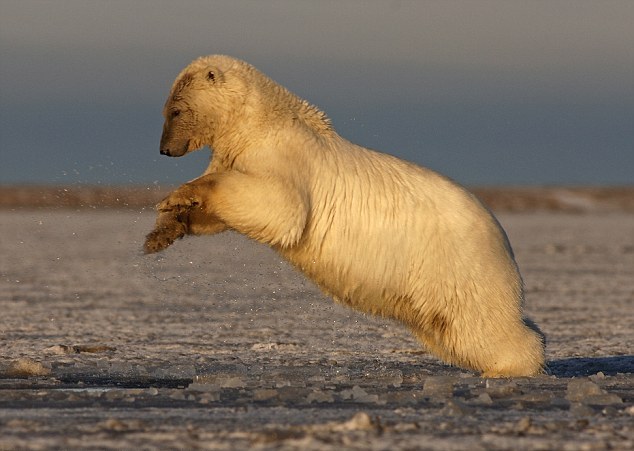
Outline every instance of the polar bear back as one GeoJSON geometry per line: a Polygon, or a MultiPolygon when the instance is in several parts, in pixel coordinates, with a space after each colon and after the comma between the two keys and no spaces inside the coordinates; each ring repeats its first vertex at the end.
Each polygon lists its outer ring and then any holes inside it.
{"type": "Polygon", "coordinates": [[[279,250],[328,292],[346,303],[362,302],[355,307],[378,314],[386,305],[384,296],[409,294],[416,303],[440,295],[452,302],[451,294],[456,294],[455,302],[463,303],[467,293],[456,293],[459,287],[472,286],[488,298],[487,304],[521,298],[521,284],[506,236],[490,213],[468,192],[450,180],[430,170],[405,162],[394,157],[357,146],[339,137],[335,145],[312,150],[311,157],[314,167],[304,165],[306,177],[311,177],[311,217],[306,227],[303,240],[295,248],[279,250]],[[481,280],[491,274],[492,286],[482,286],[481,280]],[[496,296],[489,296],[485,291],[496,292],[496,296]],[[508,290],[508,297],[499,295],[508,290]]]}

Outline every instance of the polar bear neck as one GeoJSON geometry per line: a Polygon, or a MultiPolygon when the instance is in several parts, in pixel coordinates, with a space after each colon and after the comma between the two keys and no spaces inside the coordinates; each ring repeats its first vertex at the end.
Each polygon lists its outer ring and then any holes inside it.
{"type": "Polygon", "coordinates": [[[248,63],[237,60],[233,60],[229,71],[242,80],[245,91],[244,104],[232,111],[228,111],[223,125],[214,135],[213,143],[210,145],[225,167],[233,167],[240,159],[241,154],[252,146],[254,142],[262,142],[268,135],[278,135],[287,131],[301,129],[304,134],[311,135],[314,139],[331,138],[336,134],[326,114],[321,110],[277,83],[248,63]]]}
{"type": "Polygon", "coordinates": [[[309,128],[320,134],[330,135],[333,130],[330,120],[325,113],[318,108],[307,101],[297,96],[283,87],[273,82],[274,86],[273,89],[279,99],[281,104],[287,108],[291,113],[293,119],[301,121],[309,128]]]}
{"type": "Polygon", "coordinates": [[[259,97],[268,114],[277,116],[277,119],[289,119],[294,122],[299,122],[317,134],[330,136],[334,131],[332,127],[331,122],[327,115],[321,110],[307,101],[301,98],[256,69],[252,65],[249,68],[253,82],[254,94],[259,97]]]}
{"type": "Polygon", "coordinates": [[[183,70],[177,79],[172,90],[176,90],[179,83],[186,74],[198,71],[208,66],[216,66],[230,74],[244,81],[247,85],[249,99],[245,102],[253,101],[257,104],[252,105],[256,110],[260,102],[260,112],[270,116],[275,116],[279,119],[288,119],[301,122],[316,133],[330,135],[334,132],[330,120],[324,112],[277,83],[249,63],[226,55],[211,55],[196,59],[189,66],[183,70]]]}

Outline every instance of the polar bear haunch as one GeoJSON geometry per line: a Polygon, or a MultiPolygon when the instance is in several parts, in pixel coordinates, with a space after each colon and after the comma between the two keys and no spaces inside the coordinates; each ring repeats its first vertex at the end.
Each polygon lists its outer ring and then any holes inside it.
{"type": "Polygon", "coordinates": [[[471,194],[450,180],[430,170],[354,144],[337,135],[324,113],[285,89],[246,63],[226,56],[210,56],[196,59],[177,76],[165,105],[161,153],[177,157],[207,145],[213,150],[213,158],[202,176],[176,189],[159,204],[155,229],[146,237],[145,252],[158,252],[186,234],[214,234],[230,228],[274,248],[336,300],[361,311],[397,319],[407,325],[429,350],[448,363],[480,371],[487,376],[525,376],[541,373],[545,361],[542,335],[522,318],[523,286],[506,234],[488,210],[471,194]]]}

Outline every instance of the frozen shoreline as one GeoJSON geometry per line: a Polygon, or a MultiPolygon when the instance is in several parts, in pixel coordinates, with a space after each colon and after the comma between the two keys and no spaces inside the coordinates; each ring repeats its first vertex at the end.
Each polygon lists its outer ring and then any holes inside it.
{"type": "Polygon", "coordinates": [[[130,211],[0,210],[2,229],[0,279],[1,329],[4,343],[0,363],[0,449],[55,447],[129,448],[134,446],[219,448],[384,449],[421,446],[431,449],[579,449],[625,448],[634,446],[634,332],[630,324],[634,309],[634,215],[616,212],[579,215],[558,213],[498,214],[512,242],[526,284],[528,313],[548,335],[547,356],[552,374],[532,379],[484,380],[469,372],[446,366],[426,354],[404,327],[390,321],[365,316],[333,303],[271,251],[234,234],[187,238],[158,256],[142,256],[140,249],[144,234],[151,228],[153,214],[130,211]],[[14,371],[19,361],[40,365],[43,376],[24,378],[14,371]]]}
{"type": "MultiPolygon", "coordinates": [[[[542,211],[576,213],[634,212],[634,186],[581,186],[577,187],[501,186],[496,187],[467,187],[491,209],[498,212],[531,212],[542,211]]],[[[65,186],[27,185],[0,185],[0,209],[9,209],[20,210],[38,208],[63,209],[150,209],[175,187],[154,185],[150,186],[128,186],[86,185],[78,184],[65,186]]]]}

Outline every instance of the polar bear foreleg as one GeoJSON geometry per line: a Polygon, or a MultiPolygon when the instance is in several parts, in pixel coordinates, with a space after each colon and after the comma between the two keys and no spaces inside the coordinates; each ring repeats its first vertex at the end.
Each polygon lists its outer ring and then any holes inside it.
{"type": "Polygon", "coordinates": [[[173,234],[180,234],[178,225],[170,225],[170,218],[184,226],[184,234],[211,234],[230,228],[266,244],[287,247],[297,243],[301,237],[307,220],[308,205],[297,191],[273,178],[262,178],[231,171],[206,175],[183,185],[166,197],[157,207],[159,214],[158,226],[162,215],[166,215],[168,227],[163,230],[174,230],[173,234]]]}
{"type": "Polygon", "coordinates": [[[145,253],[155,253],[163,250],[187,234],[202,235],[207,234],[209,235],[221,232],[227,229],[227,226],[214,215],[206,212],[195,203],[193,202],[180,199],[180,204],[176,202],[166,205],[166,201],[172,197],[182,189],[182,187],[172,193],[165,199],[157,205],[158,214],[154,228],[146,237],[144,248],[145,253]]]}

